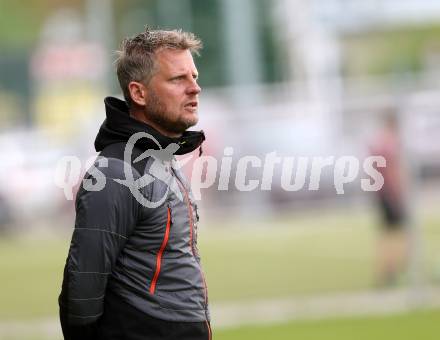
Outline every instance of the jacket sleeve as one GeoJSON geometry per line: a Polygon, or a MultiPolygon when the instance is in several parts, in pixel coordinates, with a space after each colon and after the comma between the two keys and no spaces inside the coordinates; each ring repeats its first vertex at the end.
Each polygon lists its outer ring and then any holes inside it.
{"type": "MultiPolygon", "coordinates": [[[[64,336],[66,340],[84,340],[95,339],[95,334],[98,321],[103,312],[104,299],[108,280],[120,252],[124,246],[127,238],[136,224],[138,206],[128,187],[113,180],[122,176],[113,168],[101,169],[105,179],[105,184],[102,190],[94,191],[86,190],[82,185],[78,192],[76,200],[76,213],[75,226],[65,267],[61,294],[59,298],[60,312],[60,318],[64,336]]],[[[95,179],[88,172],[84,178],[95,179]]]]}

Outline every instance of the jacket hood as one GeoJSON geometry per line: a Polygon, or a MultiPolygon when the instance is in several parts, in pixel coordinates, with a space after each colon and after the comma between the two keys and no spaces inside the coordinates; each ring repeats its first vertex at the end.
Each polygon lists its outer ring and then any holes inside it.
{"type": "MultiPolygon", "coordinates": [[[[107,146],[116,143],[127,142],[132,135],[139,132],[145,132],[153,136],[164,150],[170,143],[176,143],[180,148],[173,154],[182,155],[191,152],[200,147],[201,153],[201,145],[205,139],[204,131],[185,131],[180,138],[171,138],[163,135],[150,126],[131,117],[126,102],[114,97],[106,97],[104,101],[106,112],[106,118],[100,128],[94,143],[96,151],[100,152],[107,146]]],[[[136,142],[136,146],[146,150],[152,149],[156,150],[160,148],[152,139],[146,138],[141,138],[136,142]]]]}

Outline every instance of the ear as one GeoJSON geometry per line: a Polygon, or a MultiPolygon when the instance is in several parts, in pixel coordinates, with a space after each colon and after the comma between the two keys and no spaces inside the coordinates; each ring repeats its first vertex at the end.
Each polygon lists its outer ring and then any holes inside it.
{"type": "Polygon", "coordinates": [[[131,98],[133,102],[140,106],[144,106],[146,105],[147,91],[146,86],[141,83],[133,81],[128,84],[128,89],[130,93],[131,98]]]}

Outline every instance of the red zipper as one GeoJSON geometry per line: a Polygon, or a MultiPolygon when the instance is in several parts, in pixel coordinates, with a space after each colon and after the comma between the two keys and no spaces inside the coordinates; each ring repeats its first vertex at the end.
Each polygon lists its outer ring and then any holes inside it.
{"type": "Polygon", "coordinates": [[[193,244],[193,230],[194,226],[193,217],[193,211],[189,200],[189,196],[187,191],[183,184],[178,180],[179,185],[183,191],[184,192],[186,204],[187,204],[189,221],[190,231],[190,239],[191,251],[194,257],[195,254],[193,244]]]}
{"type": "Polygon", "coordinates": [[[206,324],[206,327],[208,327],[208,340],[211,340],[212,338],[212,333],[211,326],[208,321],[209,320],[205,320],[206,324]]]}
{"type": "MultiPolygon", "coordinates": [[[[193,211],[190,202],[188,192],[181,181],[177,178],[176,174],[177,182],[184,193],[186,202],[188,208],[188,212],[190,225],[190,239],[191,251],[194,257],[195,257],[194,247],[193,242],[193,230],[194,226],[193,217],[193,211]]],[[[199,264],[199,269],[204,285],[204,295],[205,305],[206,307],[208,302],[207,299],[207,286],[204,274],[201,269],[199,264]]]]}
{"type": "Polygon", "coordinates": [[[205,321],[207,326],[208,332],[208,340],[211,340],[212,338],[212,333],[211,329],[210,324],[206,319],[205,321]]]}
{"type": "Polygon", "coordinates": [[[168,242],[171,223],[171,212],[169,207],[168,206],[167,215],[167,221],[165,233],[164,238],[156,258],[156,269],[150,287],[150,293],[154,295],[156,287],[157,282],[160,272],[161,268],[161,264],[163,253],[166,247],[168,242]]]}
{"type": "MultiPolygon", "coordinates": [[[[180,180],[177,175],[175,173],[175,177],[179,186],[184,193],[186,202],[188,209],[189,222],[190,230],[190,239],[191,251],[195,259],[195,255],[193,241],[193,230],[194,226],[193,217],[193,212],[192,207],[190,203],[188,191],[186,189],[184,185],[180,180]]],[[[208,304],[207,295],[207,286],[204,274],[199,263],[199,271],[201,275],[203,281],[204,287],[204,297],[205,307],[206,309],[208,304]]],[[[206,315],[206,322],[208,330],[208,340],[212,340],[212,333],[210,325],[206,315]]]]}

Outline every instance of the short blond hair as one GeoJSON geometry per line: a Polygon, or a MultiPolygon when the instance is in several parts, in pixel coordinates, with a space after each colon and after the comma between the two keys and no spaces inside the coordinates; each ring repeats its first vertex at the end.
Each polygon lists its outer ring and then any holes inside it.
{"type": "Polygon", "coordinates": [[[180,30],[152,30],[146,27],[144,32],[138,34],[132,37],[126,38],[121,42],[120,50],[116,52],[118,56],[115,62],[117,77],[125,99],[129,107],[132,102],[128,86],[131,81],[136,81],[148,84],[155,70],[155,52],[162,48],[172,49],[189,50],[193,54],[199,55],[202,45],[201,40],[192,33],[180,30]]]}

